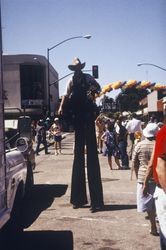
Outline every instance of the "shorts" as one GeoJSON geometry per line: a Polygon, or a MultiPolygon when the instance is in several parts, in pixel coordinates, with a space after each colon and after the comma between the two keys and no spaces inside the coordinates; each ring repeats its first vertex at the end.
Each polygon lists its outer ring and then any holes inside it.
{"type": "Polygon", "coordinates": [[[109,157],[114,155],[114,148],[112,148],[108,146],[106,146],[105,155],[109,157]]]}
{"type": "Polygon", "coordinates": [[[147,195],[146,196],[144,195],[142,190],[143,184],[141,183],[137,183],[137,211],[140,212],[144,212],[151,211],[155,209],[155,201],[153,197],[153,196],[155,189],[156,186],[155,183],[148,183],[148,191],[149,191],[147,195]]]}
{"type": "Polygon", "coordinates": [[[55,134],[54,139],[55,142],[60,142],[62,140],[62,136],[61,135],[57,136],[55,134]]]}
{"type": "Polygon", "coordinates": [[[166,194],[163,189],[156,186],[156,187],[154,195],[155,203],[156,207],[156,211],[160,226],[160,231],[161,229],[162,234],[164,237],[164,242],[166,245],[166,194]]]}

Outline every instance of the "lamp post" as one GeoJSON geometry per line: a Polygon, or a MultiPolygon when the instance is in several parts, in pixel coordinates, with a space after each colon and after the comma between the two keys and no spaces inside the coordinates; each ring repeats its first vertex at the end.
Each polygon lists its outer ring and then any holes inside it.
{"type": "Polygon", "coordinates": [[[166,71],[166,69],[155,64],[149,63],[138,63],[137,66],[139,66],[146,65],[155,67],[160,69],[166,71]]]}
{"type": "MultiPolygon", "coordinates": [[[[52,85],[58,84],[57,83],[70,75],[74,74],[74,72],[70,73],[62,77],[54,82],[50,83],[50,87],[52,85]]],[[[91,72],[93,70],[83,70],[83,72],[91,72]]]]}
{"type": "Polygon", "coordinates": [[[58,46],[70,40],[76,39],[79,38],[83,38],[90,39],[91,37],[91,35],[85,35],[83,36],[77,36],[71,37],[62,41],[55,45],[49,48],[47,48],[47,61],[48,77],[48,82],[49,98],[49,113],[50,111],[50,67],[49,58],[50,54],[49,56],[51,50],[52,50],[58,46]]]}

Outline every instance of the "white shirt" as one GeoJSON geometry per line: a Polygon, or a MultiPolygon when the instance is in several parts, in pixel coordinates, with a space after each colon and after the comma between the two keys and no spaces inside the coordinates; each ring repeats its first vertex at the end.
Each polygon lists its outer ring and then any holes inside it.
{"type": "MultiPolygon", "coordinates": [[[[96,94],[98,91],[99,93],[101,89],[99,83],[93,78],[95,77],[93,77],[89,74],[84,74],[86,81],[89,85],[90,87],[93,86],[94,86],[96,94]]],[[[73,78],[70,78],[67,84],[65,94],[63,95],[69,96],[71,95],[73,82],[73,78]]]]}
{"type": "Polygon", "coordinates": [[[142,131],[141,126],[141,121],[137,119],[134,118],[128,122],[126,126],[126,130],[127,129],[129,133],[135,133],[137,131],[142,131]]]}

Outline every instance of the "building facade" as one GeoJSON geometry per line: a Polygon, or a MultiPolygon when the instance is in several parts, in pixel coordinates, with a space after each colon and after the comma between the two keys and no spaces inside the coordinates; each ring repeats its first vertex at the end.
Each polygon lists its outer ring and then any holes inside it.
{"type": "Polygon", "coordinates": [[[48,61],[44,56],[32,54],[21,54],[17,55],[3,55],[3,71],[4,93],[4,99],[5,112],[6,116],[15,116],[21,113],[31,116],[33,118],[37,118],[48,113],[53,117],[59,105],[59,88],[57,80],[58,80],[58,74],[51,64],[49,66],[49,70],[50,86],[48,83],[48,61]],[[51,83],[56,82],[56,85],[51,83]]]}
{"type": "Polygon", "coordinates": [[[139,114],[143,116],[147,120],[151,117],[149,116],[155,115],[158,120],[159,121],[163,121],[164,117],[166,114],[166,90],[158,90],[154,91],[149,94],[144,98],[140,101],[140,105],[141,109],[140,108],[139,114]]]}

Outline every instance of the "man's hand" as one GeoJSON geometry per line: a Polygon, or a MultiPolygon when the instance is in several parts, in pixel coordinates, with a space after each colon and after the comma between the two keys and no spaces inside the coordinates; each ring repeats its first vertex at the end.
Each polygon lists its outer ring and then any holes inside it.
{"type": "Polygon", "coordinates": [[[144,195],[146,196],[148,193],[148,189],[146,185],[144,183],[142,189],[144,195]]]}
{"type": "Polygon", "coordinates": [[[58,115],[62,115],[63,114],[63,110],[61,106],[60,106],[58,110],[58,115]]]}

